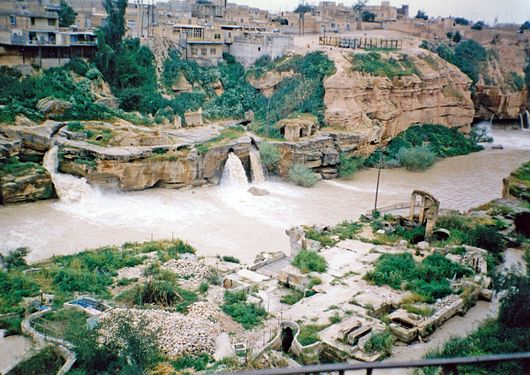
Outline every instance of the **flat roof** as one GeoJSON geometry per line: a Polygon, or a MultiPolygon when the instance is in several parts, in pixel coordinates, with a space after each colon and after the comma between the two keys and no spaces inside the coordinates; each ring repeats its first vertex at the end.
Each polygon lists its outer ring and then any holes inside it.
{"type": "Polygon", "coordinates": [[[176,28],[174,27],[187,28],[199,28],[204,29],[204,26],[195,25],[181,24],[174,24],[173,27],[176,28]]]}
{"type": "Polygon", "coordinates": [[[187,43],[190,44],[211,44],[220,45],[225,43],[221,41],[202,41],[188,40],[187,43]]]}

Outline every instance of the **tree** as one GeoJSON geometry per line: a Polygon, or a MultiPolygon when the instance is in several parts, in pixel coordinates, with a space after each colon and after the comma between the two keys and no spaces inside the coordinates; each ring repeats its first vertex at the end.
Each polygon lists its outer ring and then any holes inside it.
{"type": "Polygon", "coordinates": [[[359,13],[360,14],[366,6],[367,0],[358,0],[353,6],[353,10],[359,13]]]}
{"type": "Polygon", "coordinates": [[[483,21],[479,21],[477,22],[471,26],[471,29],[476,30],[482,30],[484,28],[485,24],[483,21]]]}
{"type": "Polygon", "coordinates": [[[362,14],[362,21],[365,22],[374,22],[376,15],[375,13],[367,11],[363,11],[362,14]]]}
{"type": "Polygon", "coordinates": [[[459,31],[457,31],[453,34],[452,39],[455,43],[459,43],[461,41],[462,37],[459,31]]]}
{"type": "Polygon", "coordinates": [[[428,20],[429,17],[428,16],[425,11],[421,10],[418,10],[417,14],[416,14],[415,18],[419,19],[428,20]]]}
{"type": "Polygon", "coordinates": [[[521,34],[522,33],[526,30],[530,30],[530,21],[526,21],[520,26],[519,30],[521,34]]]}
{"type": "Polygon", "coordinates": [[[469,24],[469,20],[465,19],[467,18],[460,17],[456,17],[454,20],[455,23],[459,25],[464,25],[464,26],[469,24]]]}
{"type": "Polygon", "coordinates": [[[127,4],[127,0],[104,0],[103,4],[107,14],[107,21],[101,28],[101,37],[103,37],[103,42],[107,44],[115,51],[117,51],[125,33],[125,24],[124,17],[127,4]]]}
{"type": "Polygon", "coordinates": [[[61,0],[60,3],[60,8],[58,13],[59,17],[59,26],[62,27],[68,27],[73,24],[75,23],[76,15],[76,14],[73,8],[68,5],[65,0],[61,0]]]}
{"type": "Polygon", "coordinates": [[[314,7],[308,4],[299,4],[294,11],[294,13],[304,14],[307,13],[312,13],[314,9],[314,7]]]}

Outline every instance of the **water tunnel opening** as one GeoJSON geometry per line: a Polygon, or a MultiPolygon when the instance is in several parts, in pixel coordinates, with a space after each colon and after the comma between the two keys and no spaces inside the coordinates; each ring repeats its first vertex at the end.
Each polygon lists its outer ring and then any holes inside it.
{"type": "Polygon", "coordinates": [[[233,148],[229,148],[228,153],[231,154],[229,153],[234,153],[234,149],[233,148]]]}
{"type": "Polygon", "coordinates": [[[292,343],[294,339],[294,334],[292,328],[288,327],[286,327],[282,329],[281,338],[282,346],[282,350],[284,353],[288,353],[292,345],[292,343]]]}

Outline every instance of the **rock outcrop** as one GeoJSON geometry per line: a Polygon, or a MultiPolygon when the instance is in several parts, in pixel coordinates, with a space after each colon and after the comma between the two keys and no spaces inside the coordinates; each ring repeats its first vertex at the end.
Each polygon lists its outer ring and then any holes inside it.
{"type": "Polygon", "coordinates": [[[3,173],[0,168],[0,204],[7,204],[40,200],[49,199],[55,197],[55,190],[49,173],[43,167],[34,167],[30,168],[25,168],[23,172],[15,174],[3,173]]]}
{"type": "MultiPolygon", "coordinates": [[[[471,80],[456,68],[435,55],[425,51],[408,57],[420,74],[390,78],[353,71],[349,53],[345,52],[333,54],[337,70],[335,74],[324,81],[325,90],[326,120],[330,127],[343,130],[374,143],[387,140],[415,124],[435,123],[451,127],[459,127],[468,132],[474,116],[474,109],[469,90],[471,80]]],[[[403,56],[392,54],[392,58],[399,60],[403,56]]],[[[358,149],[363,150],[367,148],[359,144],[358,149]]]]}
{"type": "Polygon", "coordinates": [[[247,79],[252,86],[258,90],[267,97],[270,97],[274,92],[277,86],[286,78],[290,77],[294,75],[294,71],[285,71],[281,72],[276,70],[271,70],[258,77],[252,76],[254,75],[249,75],[247,79]]]}

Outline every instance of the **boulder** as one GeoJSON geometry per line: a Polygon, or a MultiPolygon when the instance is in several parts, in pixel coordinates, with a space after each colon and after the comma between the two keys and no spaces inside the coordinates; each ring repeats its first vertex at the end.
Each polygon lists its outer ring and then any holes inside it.
{"type": "Polygon", "coordinates": [[[28,167],[23,173],[14,175],[12,174],[0,174],[0,204],[7,204],[34,201],[53,198],[56,196],[51,177],[48,172],[41,167],[28,167]]]}
{"type": "Polygon", "coordinates": [[[56,99],[51,97],[47,97],[38,101],[36,108],[47,117],[51,116],[62,115],[69,109],[72,107],[72,103],[64,100],[56,99]]]}
{"type": "Polygon", "coordinates": [[[249,187],[248,192],[251,194],[255,196],[264,196],[269,194],[268,190],[262,189],[254,186],[250,188],[249,187]]]}

